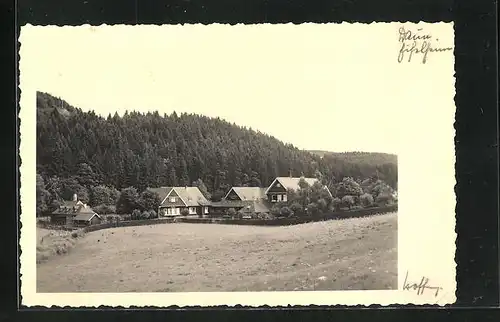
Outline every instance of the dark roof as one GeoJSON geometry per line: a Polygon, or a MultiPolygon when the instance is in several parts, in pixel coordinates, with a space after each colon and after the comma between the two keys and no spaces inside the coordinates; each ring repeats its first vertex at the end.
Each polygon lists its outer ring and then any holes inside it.
{"type": "Polygon", "coordinates": [[[87,221],[91,220],[94,216],[97,216],[100,220],[101,218],[98,214],[94,213],[78,213],[73,219],[73,220],[78,221],[87,221]]]}
{"type": "Polygon", "coordinates": [[[80,210],[80,209],[84,207],[83,205],[79,205],[69,206],[62,204],[59,208],[55,210],[52,214],[57,215],[69,215],[78,213],[80,210]]]}
{"type": "Polygon", "coordinates": [[[74,206],[67,206],[64,204],[57,209],[51,214],[54,215],[67,215],[88,214],[93,214],[95,213],[92,208],[88,206],[83,204],[79,204],[74,206]]]}

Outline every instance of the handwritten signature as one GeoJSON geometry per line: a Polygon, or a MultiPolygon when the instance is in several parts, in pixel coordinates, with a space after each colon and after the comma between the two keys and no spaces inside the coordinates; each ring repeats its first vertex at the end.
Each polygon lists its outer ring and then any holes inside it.
{"type": "Polygon", "coordinates": [[[398,57],[398,62],[401,63],[406,56],[408,62],[410,62],[414,54],[418,55],[418,54],[422,55],[422,63],[424,64],[427,62],[428,54],[435,52],[445,52],[454,50],[452,47],[440,47],[434,46],[434,43],[439,41],[438,37],[434,39],[430,34],[422,34],[422,28],[417,29],[416,32],[409,30],[407,30],[403,27],[399,27],[399,41],[401,44],[398,57]]]}
{"type": "Polygon", "coordinates": [[[437,297],[439,293],[439,291],[443,289],[442,287],[428,285],[430,279],[424,276],[423,276],[418,284],[414,283],[408,282],[408,272],[406,272],[406,274],[403,286],[403,290],[408,291],[415,290],[417,291],[417,295],[422,295],[426,289],[433,290],[436,292],[434,293],[435,297],[437,297]]]}

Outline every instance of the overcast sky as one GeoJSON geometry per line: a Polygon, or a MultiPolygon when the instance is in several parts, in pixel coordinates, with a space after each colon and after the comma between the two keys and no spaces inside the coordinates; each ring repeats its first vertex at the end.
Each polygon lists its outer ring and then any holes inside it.
{"type": "Polygon", "coordinates": [[[398,115],[402,98],[398,96],[401,86],[398,73],[386,68],[396,64],[395,46],[380,46],[375,50],[380,35],[387,34],[387,26],[359,25],[347,37],[334,25],[325,32],[323,27],[320,33],[315,25],[269,25],[265,27],[247,26],[208,26],[196,25],[187,27],[172,26],[167,28],[153,27],[140,29],[129,27],[39,29],[39,40],[36,44],[36,83],[39,90],[55,95],[84,110],[93,110],[103,115],[117,111],[121,115],[125,110],[150,111],[157,110],[161,113],[187,112],[222,118],[272,135],[283,141],[304,149],[317,149],[335,151],[364,151],[398,153],[398,115]]]}

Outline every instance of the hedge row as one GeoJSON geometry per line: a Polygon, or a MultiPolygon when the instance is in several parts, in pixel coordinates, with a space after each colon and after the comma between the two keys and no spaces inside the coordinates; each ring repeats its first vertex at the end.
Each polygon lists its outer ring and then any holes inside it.
{"type": "Polygon", "coordinates": [[[363,217],[379,214],[383,214],[398,211],[398,205],[392,205],[387,207],[369,208],[336,212],[313,217],[300,217],[269,219],[223,219],[201,218],[184,218],[180,217],[175,219],[175,222],[192,223],[216,223],[221,224],[244,225],[269,226],[281,226],[301,224],[311,222],[322,221],[336,219],[341,219],[363,217]]]}
{"type": "Polygon", "coordinates": [[[116,222],[111,222],[88,226],[84,228],[84,232],[91,232],[99,230],[104,229],[119,227],[139,226],[146,225],[151,225],[169,223],[175,222],[173,218],[161,218],[159,219],[150,219],[136,220],[116,222]]]}

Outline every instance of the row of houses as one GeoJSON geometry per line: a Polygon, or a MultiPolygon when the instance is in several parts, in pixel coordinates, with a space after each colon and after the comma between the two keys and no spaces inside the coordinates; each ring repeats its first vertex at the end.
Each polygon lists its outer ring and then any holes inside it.
{"type": "MultiPolygon", "coordinates": [[[[228,209],[232,208],[241,214],[244,219],[252,214],[262,214],[269,213],[273,203],[287,201],[287,194],[289,190],[298,190],[301,177],[278,177],[267,187],[232,187],[222,199],[220,202],[212,202],[206,199],[205,197],[197,187],[168,187],[148,188],[149,190],[157,193],[161,200],[160,204],[157,211],[159,217],[170,217],[179,216],[187,211],[188,215],[196,215],[200,217],[204,217],[222,215],[226,213],[228,209]]],[[[66,201],[51,215],[51,223],[78,226],[97,224],[101,222],[102,218],[87,205],[78,200],[75,194],[72,201],[66,201]]],[[[319,179],[313,178],[303,178],[309,185],[313,185],[319,179]]],[[[324,188],[331,194],[326,185],[324,188]]]]}
{"type": "MultiPolygon", "coordinates": [[[[267,188],[257,187],[232,187],[223,198],[220,202],[211,202],[206,199],[197,187],[171,187],[149,188],[160,195],[161,203],[158,210],[158,214],[163,217],[180,215],[183,209],[187,209],[189,214],[201,216],[205,217],[210,216],[223,215],[230,207],[242,214],[243,217],[253,214],[260,214],[269,213],[273,203],[287,201],[287,192],[290,190],[299,190],[299,185],[300,177],[277,177],[267,188]]],[[[319,179],[313,178],[303,178],[309,185],[313,185],[319,179]]],[[[326,185],[324,188],[331,194],[326,185]]]]}

